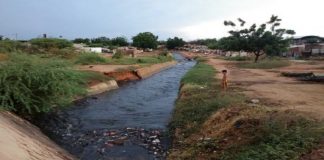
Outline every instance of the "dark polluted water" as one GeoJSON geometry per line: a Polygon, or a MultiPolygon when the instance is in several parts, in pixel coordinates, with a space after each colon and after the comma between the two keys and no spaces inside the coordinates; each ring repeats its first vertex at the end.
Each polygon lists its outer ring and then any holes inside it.
{"type": "Polygon", "coordinates": [[[169,69],[165,70],[146,79],[138,81],[129,82],[123,85],[117,90],[112,91],[93,97],[88,98],[76,104],[57,113],[43,116],[37,122],[41,129],[46,133],[61,146],[77,157],[83,160],[125,160],[129,159],[133,160],[160,159],[165,159],[166,154],[170,141],[166,134],[167,126],[174,108],[174,103],[177,97],[181,79],[187,71],[195,65],[195,61],[188,61],[178,54],[174,54],[175,58],[179,63],[175,66],[169,69]]]}

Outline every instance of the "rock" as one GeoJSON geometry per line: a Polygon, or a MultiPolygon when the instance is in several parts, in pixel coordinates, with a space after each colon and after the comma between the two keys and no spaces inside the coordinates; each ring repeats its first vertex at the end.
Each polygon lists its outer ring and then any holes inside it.
{"type": "Polygon", "coordinates": [[[156,139],[151,142],[154,144],[160,143],[160,140],[158,139],[156,139]]]}
{"type": "Polygon", "coordinates": [[[114,147],[114,144],[110,143],[111,142],[107,142],[104,144],[108,147],[114,147]]]}
{"type": "Polygon", "coordinates": [[[253,99],[252,98],[251,103],[256,104],[257,104],[261,101],[258,99],[253,99]]]}

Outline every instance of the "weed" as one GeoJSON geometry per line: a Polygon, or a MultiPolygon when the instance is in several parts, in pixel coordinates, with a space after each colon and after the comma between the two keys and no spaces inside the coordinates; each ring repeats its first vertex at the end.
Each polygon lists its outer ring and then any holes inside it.
{"type": "Polygon", "coordinates": [[[10,60],[1,65],[0,76],[0,108],[2,109],[14,111],[20,114],[30,114],[42,112],[47,112],[57,107],[64,106],[70,103],[76,95],[81,95],[86,93],[86,82],[88,78],[92,76],[87,73],[79,71],[75,71],[72,67],[72,65],[65,61],[56,59],[44,59],[36,56],[21,54],[10,54],[10,60]]]}
{"type": "Polygon", "coordinates": [[[124,56],[123,55],[121,51],[117,51],[112,57],[114,59],[120,59],[124,56]]]}
{"type": "Polygon", "coordinates": [[[81,53],[77,58],[75,62],[77,64],[87,65],[92,64],[104,64],[108,63],[108,60],[105,58],[100,56],[99,54],[95,53],[81,53]]]}
{"type": "Polygon", "coordinates": [[[249,144],[234,147],[227,150],[221,159],[228,160],[235,159],[240,160],[251,159],[255,160],[270,159],[287,160],[298,159],[303,153],[307,152],[316,145],[320,138],[323,138],[323,130],[317,122],[301,117],[294,115],[286,115],[281,117],[276,114],[271,117],[272,118],[265,119],[261,126],[256,129],[254,133],[254,137],[249,144]]]}

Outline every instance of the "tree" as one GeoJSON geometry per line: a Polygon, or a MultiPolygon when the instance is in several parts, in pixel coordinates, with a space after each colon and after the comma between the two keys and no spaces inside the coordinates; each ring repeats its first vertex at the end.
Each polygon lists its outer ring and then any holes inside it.
{"type": "Polygon", "coordinates": [[[105,37],[97,37],[99,38],[95,38],[91,39],[91,42],[93,46],[99,46],[103,47],[104,46],[110,46],[111,44],[111,40],[109,38],[105,37]]]}
{"type": "Polygon", "coordinates": [[[0,37],[0,41],[3,40],[3,36],[1,34],[0,37]]]}
{"type": "Polygon", "coordinates": [[[115,46],[128,46],[128,42],[126,38],[124,37],[115,37],[117,38],[114,38],[111,40],[111,44],[115,46]]]}
{"type": "MultiPolygon", "coordinates": [[[[230,36],[223,39],[221,41],[219,44],[220,49],[238,51],[244,50],[245,51],[254,53],[255,57],[255,62],[257,62],[260,56],[265,54],[270,55],[276,55],[288,49],[290,38],[284,38],[285,35],[294,35],[295,31],[287,29],[279,28],[281,20],[276,16],[272,15],[269,21],[258,26],[255,23],[248,28],[242,28],[245,26],[246,22],[240,18],[238,18],[239,24],[240,29],[230,30],[230,36]]],[[[237,26],[234,22],[230,21],[224,21],[224,25],[227,26],[235,27],[237,26]]]]}
{"type": "Polygon", "coordinates": [[[175,37],[173,39],[171,38],[168,39],[166,43],[166,47],[169,49],[174,49],[178,47],[181,47],[185,45],[185,41],[181,38],[175,37]]]}
{"type": "Polygon", "coordinates": [[[152,33],[148,32],[142,32],[144,33],[140,33],[132,38],[133,42],[133,46],[140,48],[147,49],[147,48],[156,49],[158,45],[158,36],[156,36],[152,33]]]}
{"type": "Polygon", "coordinates": [[[90,43],[90,39],[88,38],[83,38],[85,39],[81,38],[77,38],[73,40],[73,43],[76,43],[81,44],[79,43],[89,44],[90,43]]]}

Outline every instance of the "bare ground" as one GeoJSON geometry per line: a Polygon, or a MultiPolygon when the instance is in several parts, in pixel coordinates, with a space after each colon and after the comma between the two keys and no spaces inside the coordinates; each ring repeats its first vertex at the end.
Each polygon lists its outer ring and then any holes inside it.
{"type": "MultiPolygon", "coordinates": [[[[263,69],[243,69],[235,67],[235,62],[231,62],[219,59],[210,59],[209,64],[213,65],[217,70],[227,69],[229,72],[228,80],[229,78],[229,87],[233,86],[241,88],[246,95],[250,98],[260,99],[261,103],[265,104],[270,107],[276,107],[283,110],[290,109],[295,109],[300,111],[309,112],[313,116],[320,120],[324,120],[324,85],[316,83],[307,83],[295,80],[294,78],[289,78],[280,76],[280,72],[285,71],[294,71],[298,72],[305,71],[312,71],[320,74],[324,73],[324,69],[318,69],[323,66],[324,62],[317,65],[310,65],[304,64],[294,63],[290,66],[278,69],[265,70],[263,69]]],[[[217,74],[218,78],[220,78],[222,74],[217,74]]]]}
{"type": "MultiPolygon", "coordinates": [[[[320,120],[318,121],[324,120],[324,84],[314,83],[307,83],[295,80],[294,78],[289,78],[280,76],[280,72],[286,71],[293,72],[313,72],[316,74],[324,74],[324,62],[318,62],[315,64],[310,64],[297,62],[293,62],[291,66],[277,69],[266,70],[262,69],[245,69],[237,68],[234,62],[227,61],[220,59],[210,59],[208,63],[212,65],[219,71],[225,69],[229,71],[228,79],[229,79],[229,87],[239,87],[246,96],[251,99],[259,99],[261,104],[270,107],[275,107],[275,109],[284,110],[294,110],[301,111],[311,117],[320,120]]],[[[322,142],[320,146],[312,150],[312,152],[301,157],[302,160],[313,160],[324,159],[324,142],[322,142]]],[[[221,78],[221,73],[217,73],[217,78],[221,78]]]]}

